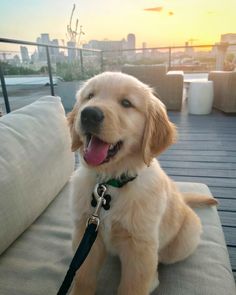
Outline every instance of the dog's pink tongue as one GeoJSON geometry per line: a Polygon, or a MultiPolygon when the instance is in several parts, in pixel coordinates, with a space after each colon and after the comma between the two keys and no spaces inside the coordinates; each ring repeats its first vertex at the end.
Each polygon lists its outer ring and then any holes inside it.
{"type": "Polygon", "coordinates": [[[84,158],[85,160],[89,165],[96,166],[100,164],[106,159],[109,147],[109,145],[98,138],[94,136],[92,136],[89,143],[87,148],[85,151],[84,158]]]}

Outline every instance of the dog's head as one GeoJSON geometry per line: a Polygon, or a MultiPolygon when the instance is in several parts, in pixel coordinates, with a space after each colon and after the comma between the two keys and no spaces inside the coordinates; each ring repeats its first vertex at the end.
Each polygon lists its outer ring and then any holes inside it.
{"type": "Polygon", "coordinates": [[[124,172],[130,167],[134,167],[144,163],[149,165],[152,159],[174,142],[176,132],[174,126],[168,119],[165,108],[161,101],[153,95],[150,88],[135,78],[126,74],[106,72],[98,75],[88,81],[84,86],[77,94],[77,102],[68,117],[72,138],[72,150],[75,151],[79,149],[80,154],[87,165],[95,168],[100,171],[105,171],[114,170],[114,168],[120,169],[124,172]]]}

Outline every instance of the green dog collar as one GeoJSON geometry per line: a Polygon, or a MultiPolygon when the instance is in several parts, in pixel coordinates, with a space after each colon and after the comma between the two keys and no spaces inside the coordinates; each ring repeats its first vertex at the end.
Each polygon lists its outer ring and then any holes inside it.
{"type": "Polygon", "coordinates": [[[109,181],[104,182],[105,185],[109,185],[113,187],[120,188],[127,184],[129,182],[134,180],[135,178],[136,180],[137,175],[131,177],[125,174],[122,174],[120,178],[114,178],[107,180],[109,181]]]}

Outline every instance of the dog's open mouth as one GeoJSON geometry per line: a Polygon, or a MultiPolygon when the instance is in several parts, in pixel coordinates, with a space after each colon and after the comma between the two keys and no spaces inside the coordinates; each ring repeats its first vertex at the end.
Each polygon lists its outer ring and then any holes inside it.
{"type": "Polygon", "coordinates": [[[122,145],[122,141],[119,141],[115,144],[110,144],[103,141],[94,135],[88,134],[87,137],[87,143],[84,152],[84,159],[89,165],[96,166],[100,165],[107,162],[113,157],[115,156],[120,149],[122,145]]]}

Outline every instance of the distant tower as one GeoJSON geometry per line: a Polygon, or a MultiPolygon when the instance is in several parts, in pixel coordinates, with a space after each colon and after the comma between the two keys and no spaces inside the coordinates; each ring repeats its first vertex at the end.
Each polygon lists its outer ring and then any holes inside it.
{"type": "Polygon", "coordinates": [[[127,35],[127,48],[130,49],[135,49],[136,45],[136,39],[135,34],[131,34],[131,33],[127,35]]]}
{"type": "Polygon", "coordinates": [[[30,61],[28,52],[28,48],[24,46],[20,46],[21,58],[23,63],[28,63],[30,61]]]}
{"type": "Polygon", "coordinates": [[[41,43],[46,44],[50,44],[50,40],[49,35],[48,33],[42,33],[41,36],[41,43]]]}
{"type": "MultiPolygon", "coordinates": [[[[39,36],[36,41],[38,42],[36,43],[46,44],[50,45],[50,41],[49,34],[47,33],[42,33],[40,38],[39,36]]],[[[42,61],[46,61],[47,59],[45,47],[39,46],[38,47],[38,52],[39,60],[42,61]]]]}
{"type": "Polygon", "coordinates": [[[58,45],[59,47],[59,43],[58,39],[53,39],[50,43],[51,45],[58,46],[56,47],[52,47],[51,46],[50,51],[52,62],[57,62],[59,60],[60,54],[59,49],[58,45]]]}

